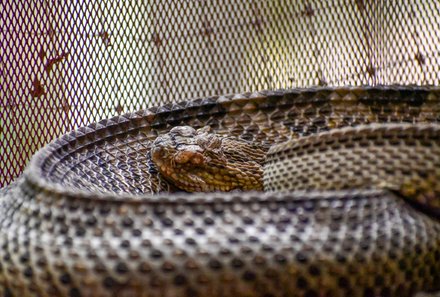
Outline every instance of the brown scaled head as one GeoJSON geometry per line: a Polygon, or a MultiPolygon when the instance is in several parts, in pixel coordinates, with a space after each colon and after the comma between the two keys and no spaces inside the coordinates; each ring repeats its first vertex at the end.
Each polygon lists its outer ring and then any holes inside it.
{"type": "Polygon", "coordinates": [[[222,139],[217,135],[208,133],[209,127],[196,130],[188,126],[179,126],[173,128],[166,134],[159,136],[153,143],[151,150],[151,157],[162,176],[181,189],[192,192],[197,191],[210,191],[217,190],[207,184],[205,180],[209,173],[208,166],[215,166],[226,167],[227,161],[222,151],[222,139]]]}
{"type": "Polygon", "coordinates": [[[188,126],[179,126],[173,128],[166,134],[160,136],[153,142],[151,150],[151,158],[161,175],[179,189],[192,192],[230,191],[235,189],[250,190],[260,190],[262,186],[262,172],[261,159],[266,153],[257,149],[244,141],[220,135],[209,133],[209,127],[202,128],[197,130],[188,126]]]}

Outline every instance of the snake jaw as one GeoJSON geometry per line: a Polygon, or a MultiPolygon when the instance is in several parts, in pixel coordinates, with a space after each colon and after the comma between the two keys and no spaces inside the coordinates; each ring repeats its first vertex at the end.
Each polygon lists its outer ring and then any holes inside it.
{"type": "Polygon", "coordinates": [[[187,176],[188,182],[189,180],[188,184],[193,186],[196,185],[198,185],[194,188],[197,188],[193,191],[205,192],[207,192],[209,191],[209,187],[207,183],[201,178],[195,174],[188,173],[187,176]]]}

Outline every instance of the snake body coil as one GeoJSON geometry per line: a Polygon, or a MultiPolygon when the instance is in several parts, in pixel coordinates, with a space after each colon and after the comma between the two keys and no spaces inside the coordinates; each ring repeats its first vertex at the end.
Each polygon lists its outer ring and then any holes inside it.
{"type": "MultiPolygon", "coordinates": [[[[439,148],[440,90],[436,88],[408,87],[324,88],[268,92],[209,98],[164,106],[121,116],[85,127],[59,138],[36,154],[22,177],[13,185],[0,191],[0,284],[6,296],[284,296],[409,296],[418,292],[440,290],[440,259],[439,184],[440,153],[439,148]],[[269,192],[252,191],[248,192],[173,193],[175,186],[161,176],[151,158],[154,139],[176,126],[209,127],[217,135],[226,135],[265,147],[272,146],[266,162],[264,181],[269,192]],[[420,203],[430,210],[429,215],[419,208],[420,203]]],[[[196,149],[190,154],[179,154],[173,162],[202,164],[196,149]]],[[[211,139],[206,146],[217,152],[217,140],[211,139]]]]}

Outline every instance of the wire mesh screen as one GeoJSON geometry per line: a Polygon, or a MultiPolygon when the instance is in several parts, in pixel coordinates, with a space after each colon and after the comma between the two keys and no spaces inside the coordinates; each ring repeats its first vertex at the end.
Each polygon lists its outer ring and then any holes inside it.
{"type": "Polygon", "coordinates": [[[65,1],[23,1],[3,0],[1,4],[0,127],[0,186],[6,185],[20,174],[31,155],[40,147],[66,131],[115,115],[169,102],[204,96],[280,88],[306,87],[319,85],[440,84],[440,3],[435,0],[380,0],[291,1],[287,0],[244,1],[224,0],[160,1],[65,1]]]}

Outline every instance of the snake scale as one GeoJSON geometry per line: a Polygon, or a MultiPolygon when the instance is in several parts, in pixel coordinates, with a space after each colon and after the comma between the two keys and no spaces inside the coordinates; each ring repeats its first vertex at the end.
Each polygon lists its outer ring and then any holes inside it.
{"type": "MultiPolygon", "coordinates": [[[[440,291],[440,209],[438,180],[440,167],[440,89],[434,87],[380,86],[376,87],[327,87],[259,92],[206,98],[166,105],[120,116],[87,126],[62,136],[39,151],[33,158],[21,178],[0,192],[0,293],[5,296],[239,296],[411,296],[417,293],[440,291]],[[240,155],[240,146],[235,146],[239,159],[253,154],[255,145],[265,149],[263,183],[267,191],[248,190],[248,183],[236,183],[237,189],[229,192],[183,193],[167,178],[162,177],[160,164],[153,161],[158,141],[175,126],[210,127],[210,133],[201,130],[213,155],[204,155],[197,151],[178,153],[171,164],[191,164],[196,167],[219,153],[221,146],[216,138],[234,138],[247,145],[247,153],[240,155]]],[[[253,167],[246,167],[228,180],[244,180],[246,172],[255,175],[253,167]]],[[[204,174],[199,172],[190,178],[196,181],[204,174]]],[[[212,175],[225,176],[211,167],[212,175]]],[[[227,188],[214,177],[213,183],[227,188]]],[[[202,190],[213,190],[205,185],[202,190]]]]}

